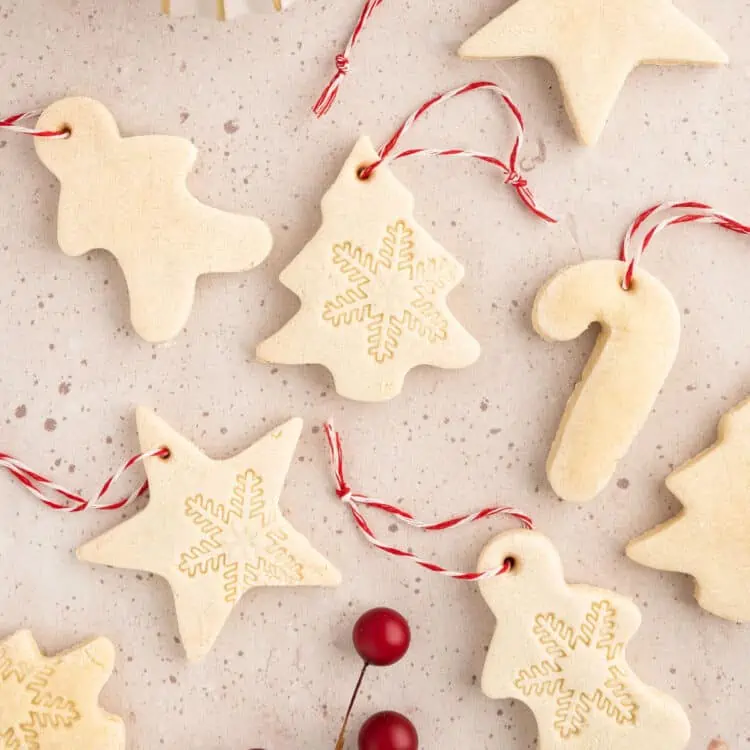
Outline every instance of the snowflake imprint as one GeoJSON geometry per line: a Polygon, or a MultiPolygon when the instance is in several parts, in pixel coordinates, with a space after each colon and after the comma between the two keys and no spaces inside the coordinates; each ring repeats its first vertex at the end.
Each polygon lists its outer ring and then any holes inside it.
{"type": "Polygon", "coordinates": [[[262,479],[252,469],[238,476],[228,506],[199,494],[186,500],[185,513],[201,531],[203,537],[199,544],[181,555],[179,570],[191,577],[219,574],[224,578],[225,602],[234,603],[250,588],[261,583],[287,585],[301,582],[304,577],[302,564],[286,549],[287,533],[276,523],[274,514],[267,511],[262,479]]]}
{"type": "Polygon", "coordinates": [[[588,725],[590,712],[595,708],[620,725],[635,725],[638,708],[625,682],[628,669],[622,656],[624,644],[616,641],[616,611],[609,601],[593,602],[578,631],[552,613],[536,615],[533,632],[537,640],[550,657],[521,671],[513,684],[527,696],[555,700],[556,708],[554,726],[561,738],[567,739],[581,734],[588,725]],[[588,687],[593,681],[594,689],[588,687]]]}
{"type": "Polygon", "coordinates": [[[447,257],[436,256],[417,261],[414,252],[413,230],[402,219],[388,227],[379,250],[374,254],[348,242],[333,247],[333,262],[350,283],[344,292],[325,302],[323,319],[338,327],[358,324],[367,327],[368,354],[379,364],[393,359],[403,336],[410,333],[431,343],[446,341],[448,334],[448,320],[436,304],[441,292],[456,279],[457,271],[455,263],[447,257]]]}

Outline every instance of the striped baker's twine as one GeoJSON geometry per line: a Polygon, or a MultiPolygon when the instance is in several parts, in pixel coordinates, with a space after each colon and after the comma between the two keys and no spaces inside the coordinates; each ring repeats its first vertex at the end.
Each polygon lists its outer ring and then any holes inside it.
{"type": "Polygon", "coordinates": [[[350,60],[352,52],[372,15],[383,0],[366,0],[352,34],[347,43],[344,52],[336,56],[335,61],[336,71],[313,107],[313,111],[319,119],[328,113],[336,100],[343,81],[350,71],[350,60]]]}
{"type": "Polygon", "coordinates": [[[352,491],[345,479],[344,464],[341,436],[330,421],[323,425],[330,452],[331,463],[335,479],[337,496],[348,506],[358,528],[370,544],[389,555],[407,559],[428,570],[450,578],[466,581],[478,581],[496,577],[510,572],[513,566],[512,560],[505,560],[502,566],[482,572],[458,572],[449,570],[439,565],[420,558],[410,552],[382,543],[375,535],[359,508],[377,509],[385,512],[412,527],[427,531],[441,531],[455,528],[500,515],[509,516],[518,520],[526,529],[534,530],[533,519],[519,510],[508,506],[489,507],[477,512],[460,516],[439,523],[425,523],[417,520],[412,514],[388,503],[352,491]]]}
{"type": "Polygon", "coordinates": [[[520,200],[539,218],[552,224],[557,221],[539,208],[525,178],[518,172],[518,161],[524,141],[525,126],[522,114],[510,96],[495,83],[488,81],[477,81],[435,96],[426,102],[403,122],[391,138],[378,152],[378,160],[360,169],[359,177],[366,181],[382,165],[413,156],[431,156],[465,158],[477,160],[499,168],[505,175],[505,182],[515,190],[520,200]],[[442,149],[418,148],[396,151],[401,140],[429,110],[454,98],[477,90],[489,90],[497,93],[511,113],[516,130],[516,136],[507,163],[491,155],[463,149],[442,149]]]}
{"type": "Polygon", "coordinates": [[[161,447],[135,455],[123,464],[113,475],[108,478],[94,499],[90,501],[78,494],[67,489],[33,470],[19,460],[8,454],[0,452],[0,469],[5,469],[21,484],[25,487],[38,499],[48,507],[60,512],[75,513],[82,512],[90,509],[104,511],[118,510],[125,507],[144,494],[148,489],[148,482],[144,481],[126,498],[110,503],[101,502],[113,485],[136,464],[152,457],[167,459],[170,455],[169,448],[161,447]],[[62,500],[52,499],[45,491],[58,495],[62,500]]]}
{"type": "Polygon", "coordinates": [[[55,131],[50,131],[40,130],[19,124],[37,118],[42,114],[42,110],[33,110],[21,113],[0,120],[0,130],[5,130],[31,136],[52,139],[65,139],[70,136],[70,132],[66,129],[55,131]]]}
{"type": "Polygon", "coordinates": [[[750,234],[750,226],[746,225],[702,202],[689,201],[659,203],[644,211],[637,217],[628,229],[621,245],[620,260],[628,264],[627,270],[622,283],[623,289],[628,290],[632,287],[635,274],[645,252],[656,235],[668,227],[683,224],[694,223],[713,224],[736,233],[746,235],[750,234]],[[635,237],[648,221],[655,220],[665,213],[669,216],[654,224],[637,242],[635,237]]]}

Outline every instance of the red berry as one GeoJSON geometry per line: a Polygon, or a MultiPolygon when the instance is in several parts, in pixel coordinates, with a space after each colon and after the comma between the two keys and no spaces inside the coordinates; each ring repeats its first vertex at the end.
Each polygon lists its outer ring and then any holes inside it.
{"type": "Polygon", "coordinates": [[[386,711],[374,715],[367,720],[360,730],[358,742],[359,750],[418,750],[418,734],[413,724],[404,716],[396,712],[386,711]]]}
{"type": "Polygon", "coordinates": [[[355,625],[353,631],[353,640],[356,650],[365,662],[377,666],[389,666],[399,661],[406,653],[410,645],[411,635],[409,626],[405,618],[396,611],[386,608],[375,608],[362,615],[355,625]]]}

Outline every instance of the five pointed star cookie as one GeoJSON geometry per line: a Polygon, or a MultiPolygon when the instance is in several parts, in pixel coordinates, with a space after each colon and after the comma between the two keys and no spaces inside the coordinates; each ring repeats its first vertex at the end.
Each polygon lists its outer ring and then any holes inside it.
{"type": "Polygon", "coordinates": [[[586,144],[594,144],[600,136],[609,115],[630,72],[640,64],[724,64],[729,60],[718,44],[677,9],[670,0],[517,0],[507,11],[487,25],[461,47],[460,55],[466,58],[498,58],[543,57],[553,65],[560,81],[567,109],[579,139],[586,144]]]}
{"type": "Polygon", "coordinates": [[[58,223],[58,242],[64,253],[75,257],[101,247],[115,255],[126,277],[130,298],[132,323],[136,331],[147,341],[160,342],[176,337],[188,319],[193,302],[197,278],[204,274],[250,270],[266,258],[273,244],[269,228],[259,219],[228,213],[202,204],[187,189],[186,180],[198,153],[191,141],[171,136],[146,136],[122,138],[112,115],[101,103],[81,97],[57,101],[42,114],[37,127],[51,130],[70,129],[70,137],[64,140],[36,139],[39,158],[61,181],[58,223]]]}
{"type": "Polygon", "coordinates": [[[627,549],[628,556],[636,562],[655,569],[686,573],[697,579],[696,597],[701,607],[714,614],[731,621],[750,621],[750,399],[724,416],[719,425],[717,443],[672,473],[666,480],[667,487],[680,501],[685,508],[680,515],[630,543],[627,549]]]}
{"type": "Polygon", "coordinates": [[[0,643],[0,747],[10,750],[57,748],[81,750],[125,750],[125,729],[121,719],[103,711],[97,703],[99,694],[111,674],[114,663],[114,647],[108,640],[101,638],[49,659],[41,653],[31,633],[27,631],[20,631],[0,643]]]}
{"type": "Polygon", "coordinates": [[[386,165],[379,167],[367,181],[359,178],[357,169],[378,159],[369,138],[361,138],[336,181],[322,201],[323,223],[317,234],[281,274],[281,282],[301,297],[301,309],[279,332],[258,346],[257,355],[261,361],[289,364],[322,364],[333,374],[338,394],[354,400],[375,402],[391,399],[401,392],[407,372],[420,365],[459,369],[473,363],[479,357],[479,346],[450,312],[446,297],[461,282],[463,267],[419,226],[413,216],[414,198],[386,165]]]}
{"type": "Polygon", "coordinates": [[[148,410],[142,408],[136,413],[142,450],[165,446],[171,451],[169,459],[148,459],[146,465],[151,497],[146,510],[78,550],[79,559],[116,567],[148,571],[165,577],[173,590],[180,633],[188,658],[197,661],[209,652],[238,600],[251,588],[266,586],[336,586],[342,577],[282,516],[277,505],[302,427],[302,420],[292,419],[235,457],[222,461],[213,461],[148,410]]]}

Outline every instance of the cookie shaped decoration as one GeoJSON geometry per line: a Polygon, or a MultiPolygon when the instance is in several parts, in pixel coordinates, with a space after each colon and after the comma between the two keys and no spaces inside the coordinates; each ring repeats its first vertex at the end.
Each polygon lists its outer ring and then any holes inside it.
{"type": "MultiPolygon", "coordinates": [[[[161,8],[163,13],[174,17],[197,15],[223,21],[230,20],[249,13],[253,7],[260,7],[252,0],[161,0],[161,8]]],[[[279,11],[289,8],[295,0],[267,0],[268,5],[279,11]]]]}
{"type": "Polygon", "coordinates": [[[596,260],[582,263],[560,271],[540,290],[535,301],[532,319],[535,330],[547,340],[569,341],[581,335],[593,324],[600,323],[601,329],[595,348],[567,405],[548,458],[547,472],[550,483],[560,498],[574,502],[585,502],[594,498],[611,480],[617,465],[646,421],[676,358],[681,334],[680,314],[672,295],[663,284],[642,269],[630,290],[622,289],[628,265],[622,261],[596,260]]]}
{"type": "Polygon", "coordinates": [[[98,695],[113,672],[115,651],[108,639],[100,638],[54,657],[46,657],[40,651],[31,633],[27,631],[20,631],[0,643],[0,747],[10,750],[60,748],[83,750],[126,750],[125,729],[121,719],[105,712],[98,704],[98,695]]]}
{"type": "Polygon", "coordinates": [[[670,697],[641,682],[627,663],[625,648],[642,623],[639,610],[630,600],[613,592],[583,585],[567,585],[558,553],[547,538],[535,531],[514,531],[497,536],[482,553],[478,569],[490,569],[511,559],[514,566],[512,573],[479,582],[481,593],[497,619],[497,629],[488,653],[482,678],[482,689],[491,699],[517,699],[529,706],[537,719],[540,750],[632,750],[639,747],[663,750],[684,750],[690,737],[690,727],[683,709],[670,697]]]}
{"type": "Polygon", "coordinates": [[[79,559],[121,568],[152,572],[165,578],[173,590],[181,639],[189,660],[199,660],[208,653],[238,601],[248,591],[256,587],[337,586],[341,579],[339,572],[298,533],[278,510],[279,499],[303,422],[298,419],[290,420],[235,457],[222,461],[213,461],[148,410],[140,408],[137,415],[140,441],[144,451],[164,446],[169,449],[169,458],[151,458],[144,460],[152,498],[144,511],[78,550],[79,559]]]}
{"type": "Polygon", "coordinates": [[[99,247],[112,253],[122,268],[129,289],[132,324],[139,335],[151,342],[161,342],[175,337],[187,321],[193,302],[197,278],[203,274],[249,271],[266,258],[273,244],[269,228],[259,219],[227,213],[200,203],[187,189],[186,180],[198,153],[189,140],[171,136],[121,137],[112,115],[101,103],[85,98],[69,98],[51,105],[36,123],[39,130],[69,130],[69,137],[63,140],[35,139],[38,156],[61,182],[58,228],[58,243],[65,254],[77,257],[99,247]]]}
{"type": "Polygon", "coordinates": [[[374,402],[389,400],[401,392],[407,372],[420,365],[453,369],[474,364],[480,353],[479,345],[464,329],[448,308],[447,297],[465,275],[462,266],[427,234],[413,217],[414,198],[385,165],[364,181],[359,175],[360,167],[378,162],[378,155],[368,137],[361,138],[336,181],[322,201],[323,224],[317,234],[281,274],[281,281],[301,299],[301,309],[279,332],[258,346],[257,355],[261,361],[286,364],[322,364],[332,373],[338,393],[352,400],[374,402]]]}
{"type": "Polygon", "coordinates": [[[750,399],[725,415],[719,423],[717,443],[672,473],[666,480],[667,487],[680,501],[685,508],[678,516],[630,543],[626,554],[636,562],[655,569],[689,574],[696,579],[696,598],[702,608],[726,620],[750,622],[750,399]]]}
{"type": "Polygon", "coordinates": [[[459,55],[466,58],[506,58],[539,57],[547,59],[553,66],[559,79],[567,110],[580,141],[590,145],[598,140],[620,92],[632,70],[642,64],[680,64],[719,65],[728,63],[727,56],[717,43],[675,7],[671,0],[526,0],[517,0],[511,7],[469,39],[460,49],[459,55]]]}

